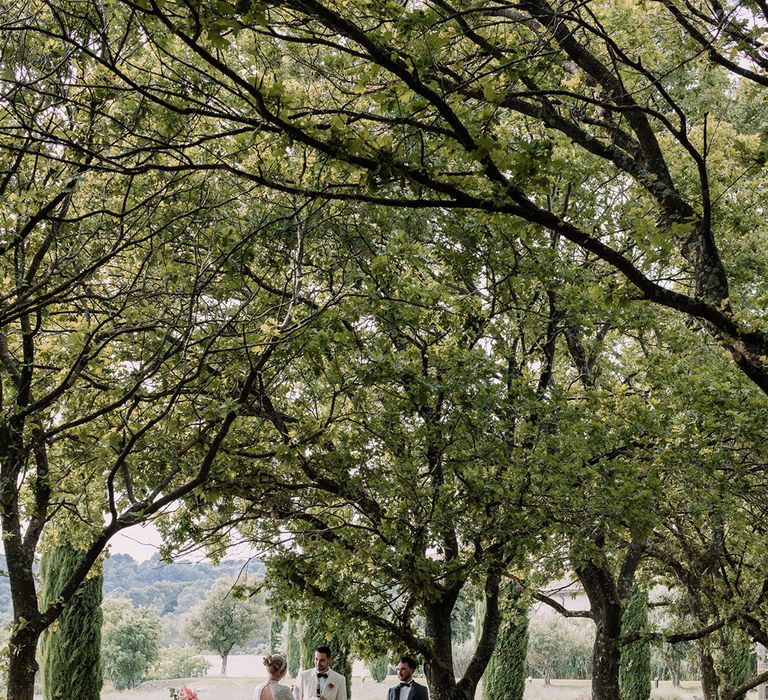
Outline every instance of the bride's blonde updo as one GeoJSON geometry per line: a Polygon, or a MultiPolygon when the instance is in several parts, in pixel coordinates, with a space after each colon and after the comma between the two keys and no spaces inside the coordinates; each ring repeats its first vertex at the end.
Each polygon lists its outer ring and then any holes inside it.
{"type": "Polygon", "coordinates": [[[282,655],[276,654],[263,657],[263,663],[270,673],[274,675],[277,675],[281,673],[286,669],[287,665],[286,659],[282,655]]]}

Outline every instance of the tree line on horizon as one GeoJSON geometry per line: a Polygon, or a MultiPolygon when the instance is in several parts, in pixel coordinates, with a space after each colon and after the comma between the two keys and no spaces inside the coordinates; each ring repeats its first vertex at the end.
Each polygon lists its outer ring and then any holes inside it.
{"type": "MultiPolygon", "coordinates": [[[[171,612],[180,606],[184,613],[202,599],[213,583],[220,578],[228,577],[235,580],[245,565],[256,575],[263,574],[263,567],[259,562],[242,560],[225,560],[215,565],[206,561],[163,561],[158,553],[145,560],[136,560],[130,554],[111,554],[104,560],[102,592],[104,596],[127,598],[137,607],[146,606],[153,607],[160,615],[171,612]],[[179,601],[183,595],[186,599],[179,601]]],[[[12,621],[12,603],[7,579],[3,577],[0,581],[0,621],[4,627],[12,621]]],[[[5,570],[4,556],[0,555],[0,570],[5,570]]]]}

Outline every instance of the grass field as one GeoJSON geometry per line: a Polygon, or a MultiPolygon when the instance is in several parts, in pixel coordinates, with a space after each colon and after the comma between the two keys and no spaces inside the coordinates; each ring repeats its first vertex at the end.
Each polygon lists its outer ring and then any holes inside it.
{"type": "MultiPolygon", "coordinates": [[[[252,678],[236,678],[206,677],[188,682],[187,685],[197,691],[201,700],[252,700],[252,693],[259,680],[252,678]]],[[[533,679],[527,683],[525,700],[590,700],[590,685],[588,681],[556,680],[548,688],[540,679],[533,679]]],[[[102,693],[101,700],[169,700],[169,688],[183,684],[170,681],[154,681],[143,684],[139,689],[120,692],[115,691],[102,693]]],[[[386,700],[388,687],[397,681],[393,676],[383,683],[375,683],[368,678],[364,682],[357,676],[352,683],[352,700],[386,700]]],[[[653,688],[652,695],[653,700],[701,700],[701,691],[698,683],[685,683],[682,689],[672,689],[670,682],[661,682],[658,688],[653,688]]],[[[748,695],[749,700],[753,700],[758,696],[755,691],[748,695]]]]}
{"type": "MultiPolygon", "coordinates": [[[[220,676],[219,659],[215,656],[205,656],[211,664],[208,676],[203,678],[155,681],[150,681],[135,689],[120,692],[105,688],[101,695],[101,700],[170,700],[170,688],[187,685],[198,692],[200,700],[252,700],[253,689],[263,680],[264,671],[261,655],[238,654],[229,656],[227,677],[220,676]]],[[[542,679],[530,679],[526,685],[525,700],[590,700],[590,682],[578,680],[554,680],[550,686],[545,686],[542,679]]],[[[386,700],[388,688],[397,682],[396,676],[391,676],[381,683],[376,683],[368,676],[364,678],[359,674],[366,673],[364,666],[357,661],[353,669],[351,700],[386,700]]],[[[700,685],[695,682],[687,682],[679,689],[672,688],[671,683],[662,681],[657,688],[652,688],[652,700],[702,700],[700,685]]],[[[757,692],[753,691],[747,695],[748,700],[757,700],[757,692]]],[[[286,679],[285,684],[292,685],[292,679],[286,679]]],[[[478,691],[476,698],[480,700],[482,692],[478,691]]],[[[36,696],[36,700],[42,700],[41,696],[36,696]]]]}

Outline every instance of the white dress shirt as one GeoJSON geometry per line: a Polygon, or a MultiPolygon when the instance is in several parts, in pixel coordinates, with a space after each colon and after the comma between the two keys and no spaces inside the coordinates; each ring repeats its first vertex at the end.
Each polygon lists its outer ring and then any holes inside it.
{"type": "Polygon", "coordinates": [[[400,688],[399,700],[408,700],[408,699],[411,689],[410,685],[401,687],[400,688]]]}

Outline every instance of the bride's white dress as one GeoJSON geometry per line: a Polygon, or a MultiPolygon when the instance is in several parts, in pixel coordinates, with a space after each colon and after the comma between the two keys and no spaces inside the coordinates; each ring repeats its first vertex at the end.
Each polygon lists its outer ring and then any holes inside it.
{"type": "Polygon", "coordinates": [[[269,686],[272,692],[274,700],[293,700],[293,696],[290,689],[286,686],[280,684],[276,681],[270,680],[260,684],[254,689],[253,700],[260,700],[262,691],[265,687],[269,686]]]}

